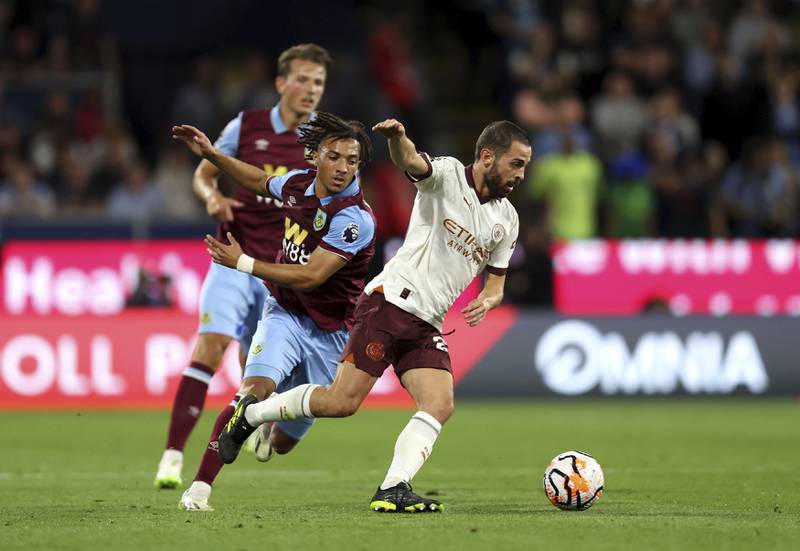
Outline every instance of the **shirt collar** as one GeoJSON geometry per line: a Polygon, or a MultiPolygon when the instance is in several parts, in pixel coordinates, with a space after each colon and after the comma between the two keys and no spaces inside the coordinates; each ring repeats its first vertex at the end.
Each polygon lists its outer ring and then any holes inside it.
{"type": "Polygon", "coordinates": [[[475,193],[479,200],[480,204],[484,204],[490,201],[492,199],[487,199],[485,200],[481,198],[477,191],[474,180],[472,168],[473,168],[473,164],[465,166],[465,176],[468,183],[475,193]]]}
{"type": "Polygon", "coordinates": [[[278,134],[282,134],[288,131],[288,129],[285,124],[281,117],[280,112],[280,103],[277,103],[270,111],[270,120],[274,131],[278,134]]]}
{"type": "MultiPolygon", "coordinates": [[[[280,111],[280,102],[270,110],[270,119],[273,129],[276,134],[282,134],[288,131],[288,129],[285,124],[281,116],[280,111]]],[[[318,114],[316,112],[312,112],[308,120],[314,120],[318,114]]],[[[299,129],[295,132],[299,132],[299,129]]]]}

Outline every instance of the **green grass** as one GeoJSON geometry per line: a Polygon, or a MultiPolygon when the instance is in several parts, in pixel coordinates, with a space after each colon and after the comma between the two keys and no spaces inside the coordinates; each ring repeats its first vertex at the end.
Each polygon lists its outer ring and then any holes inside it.
{"type": "MultiPolygon", "coordinates": [[[[447,510],[442,515],[381,515],[368,510],[367,503],[388,466],[395,437],[409,418],[409,411],[363,411],[348,420],[321,420],[294,453],[263,466],[247,455],[223,471],[212,494],[213,513],[187,513],[177,510],[179,491],[156,491],[151,484],[166,430],[166,412],[0,413],[5,445],[0,456],[0,547],[4,549],[181,549],[185,550],[352,549],[620,549],[796,549],[800,538],[800,481],[797,464],[800,447],[800,408],[795,401],[745,400],[684,400],[496,402],[461,402],[436,445],[431,458],[414,481],[419,492],[437,491],[447,510]],[[558,452],[578,448],[596,456],[606,472],[606,493],[595,507],[580,513],[560,512],[549,504],[541,488],[542,470],[558,452]]],[[[215,412],[206,412],[187,449],[184,479],[191,480],[215,412]]]]}

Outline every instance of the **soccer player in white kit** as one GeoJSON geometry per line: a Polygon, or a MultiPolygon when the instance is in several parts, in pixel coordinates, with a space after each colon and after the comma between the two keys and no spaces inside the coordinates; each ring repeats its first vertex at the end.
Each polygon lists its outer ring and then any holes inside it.
{"type": "Polygon", "coordinates": [[[518,215],[506,197],[523,179],[532,154],[530,143],[524,131],[510,121],[496,121],[487,126],[476,141],[475,162],[467,167],[453,157],[431,157],[418,152],[399,121],[390,118],[372,127],[387,137],[392,162],[406,173],[418,190],[404,244],[379,275],[368,284],[355,309],[356,322],[342,356],[334,382],[328,387],[305,384],[259,402],[255,396],[244,397],[219,439],[228,439],[235,450],[260,425],[267,422],[320,417],[344,417],[354,414],[384,370],[392,363],[399,379],[416,403],[418,409],[397,439],[390,468],[370,503],[370,509],[382,512],[441,512],[442,503],[413,494],[410,482],[430,454],[443,425],[453,412],[453,380],[447,344],[440,331],[447,310],[474,278],[485,269],[488,273],[482,292],[461,311],[467,323],[474,327],[484,319],[487,312],[502,302],[505,273],[518,236],[518,215]]]}

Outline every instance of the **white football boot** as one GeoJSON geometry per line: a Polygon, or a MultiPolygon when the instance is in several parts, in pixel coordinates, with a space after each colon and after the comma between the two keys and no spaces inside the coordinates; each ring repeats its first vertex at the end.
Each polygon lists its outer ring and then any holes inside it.
{"type": "Polygon", "coordinates": [[[172,449],[167,449],[163,453],[154,482],[155,487],[161,489],[173,489],[182,485],[181,475],[183,459],[183,452],[172,449]]]}
{"type": "Polygon", "coordinates": [[[198,481],[194,481],[186,491],[182,495],[179,504],[179,508],[185,511],[214,511],[213,507],[210,506],[208,502],[211,492],[211,486],[204,482],[198,481]]]}
{"type": "Polygon", "coordinates": [[[274,450],[271,444],[271,431],[273,423],[270,422],[264,423],[258,427],[252,436],[254,439],[254,452],[258,461],[263,462],[269,461],[274,456],[274,450]]]}

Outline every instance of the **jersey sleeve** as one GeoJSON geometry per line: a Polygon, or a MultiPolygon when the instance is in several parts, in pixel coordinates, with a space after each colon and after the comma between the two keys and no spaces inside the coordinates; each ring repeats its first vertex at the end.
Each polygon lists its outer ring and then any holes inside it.
{"type": "Polygon", "coordinates": [[[413,182],[419,191],[432,191],[441,188],[444,176],[448,163],[448,157],[437,157],[431,158],[426,152],[418,152],[427,165],[427,170],[422,176],[415,176],[405,172],[408,179],[413,182]]]}
{"type": "Polygon", "coordinates": [[[321,241],[319,246],[344,258],[349,261],[361,250],[369,246],[374,236],[375,230],[375,223],[371,215],[357,206],[351,206],[340,211],[333,217],[328,231],[321,241]]]}
{"type": "Polygon", "coordinates": [[[242,112],[241,112],[227,124],[214,144],[214,147],[230,157],[236,157],[238,153],[242,119],[242,112]]]}
{"type": "Polygon", "coordinates": [[[519,230],[519,222],[517,213],[512,206],[511,211],[513,214],[504,232],[504,235],[492,253],[487,268],[487,272],[497,275],[503,275],[508,267],[509,263],[517,242],[519,230]]]}
{"type": "Polygon", "coordinates": [[[306,170],[296,169],[290,171],[285,174],[278,176],[272,176],[267,179],[266,186],[268,193],[277,199],[282,200],[282,190],[284,186],[291,177],[308,171],[306,170]]]}

